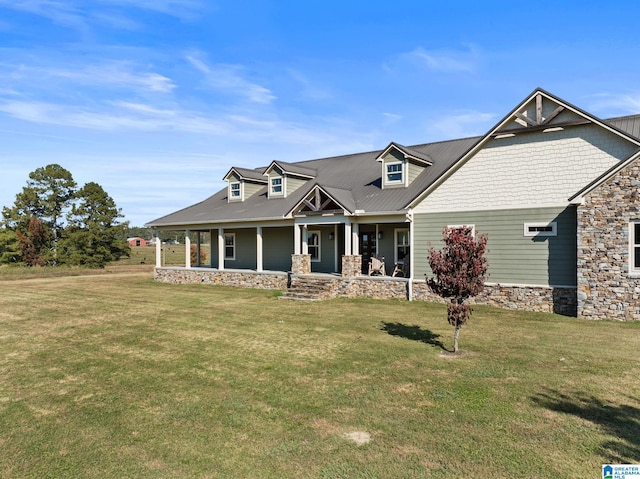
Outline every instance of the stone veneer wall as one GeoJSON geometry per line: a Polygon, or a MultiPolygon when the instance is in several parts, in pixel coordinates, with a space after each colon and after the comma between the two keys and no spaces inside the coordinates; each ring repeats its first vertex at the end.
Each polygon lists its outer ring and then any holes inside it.
{"type": "Polygon", "coordinates": [[[362,273],[362,255],[342,255],[342,277],[351,277],[360,276],[362,273]]]}
{"type": "Polygon", "coordinates": [[[640,220],[640,167],[637,160],[613,176],[586,196],[583,204],[577,207],[578,234],[578,313],[581,318],[599,319],[640,320],[640,278],[632,278],[629,274],[629,221],[640,220]]]}
{"type": "Polygon", "coordinates": [[[217,270],[205,268],[195,268],[191,269],[174,267],[167,267],[163,268],[155,268],[154,273],[154,278],[156,281],[176,284],[207,284],[231,286],[246,288],[285,290],[288,285],[288,274],[284,272],[265,272],[221,270],[217,270]]]}
{"type": "Polygon", "coordinates": [[[309,274],[311,271],[311,254],[292,254],[292,274],[309,274]]]}
{"type": "MultiPolygon", "coordinates": [[[[570,316],[576,316],[576,288],[563,288],[486,285],[484,293],[473,299],[473,304],[485,304],[510,309],[557,313],[570,316]]],[[[265,289],[285,290],[288,286],[289,277],[287,273],[279,272],[266,272],[219,270],[204,268],[191,269],[176,267],[155,268],[154,279],[161,282],[180,284],[208,284],[265,289]]],[[[389,276],[376,276],[332,277],[324,274],[317,279],[324,284],[331,283],[327,298],[346,297],[367,297],[379,299],[399,299],[406,300],[409,296],[409,280],[405,278],[393,278],[389,276]]],[[[445,302],[432,292],[425,281],[414,281],[411,286],[413,299],[426,301],[445,302]]],[[[306,281],[313,281],[313,275],[308,275],[306,281]]]]}
{"type": "MultiPolygon", "coordinates": [[[[522,286],[514,285],[486,284],[482,293],[470,300],[471,304],[491,305],[505,309],[524,310],[538,312],[550,312],[567,316],[577,316],[577,301],[576,288],[566,287],[522,286]]],[[[413,283],[413,299],[445,303],[444,299],[432,292],[426,282],[422,281],[413,283]]]]}

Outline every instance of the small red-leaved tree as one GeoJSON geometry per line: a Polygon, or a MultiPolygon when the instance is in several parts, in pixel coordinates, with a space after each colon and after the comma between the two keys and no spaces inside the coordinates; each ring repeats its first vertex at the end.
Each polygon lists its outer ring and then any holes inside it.
{"type": "Polygon", "coordinates": [[[451,300],[447,305],[448,322],[455,327],[454,340],[454,353],[458,353],[458,344],[459,330],[467,321],[471,313],[471,308],[467,302],[468,298],[476,295],[483,290],[488,264],[484,255],[486,250],[487,236],[483,234],[475,236],[472,227],[465,227],[444,228],[443,235],[444,247],[439,252],[430,246],[429,253],[429,264],[435,276],[428,282],[434,292],[442,297],[451,300]]]}
{"type": "Polygon", "coordinates": [[[47,247],[50,235],[42,221],[36,217],[31,217],[28,224],[28,231],[24,232],[19,230],[16,233],[19,247],[22,253],[23,260],[27,266],[42,266],[46,265],[47,247]]]}

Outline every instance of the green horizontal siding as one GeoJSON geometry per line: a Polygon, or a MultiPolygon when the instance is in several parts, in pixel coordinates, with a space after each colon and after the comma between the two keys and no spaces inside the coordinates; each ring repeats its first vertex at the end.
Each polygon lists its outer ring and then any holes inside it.
{"type": "Polygon", "coordinates": [[[291,256],[294,249],[294,242],[293,227],[282,227],[268,228],[266,227],[262,229],[263,235],[263,267],[265,270],[278,271],[291,271],[291,256]]]}
{"type": "Polygon", "coordinates": [[[225,259],[225,268],[236,269],[255,269],[257,264],[257,247],[256,230],[252,228],[250,229],[224,229],[225,234],[231,233],[235,233],[235,260],[225,259]]]}
{"type": "Polygon", "coordinates": [[[476,233],[486,233],[488,237],[488,251],[489,275],[488,282],[518,284],[566,286],[575,286],[577,282],[576,276],[577,254],[576,225],[576,210],[572,206],[565,208],[539,208],[495,211],[415,214],[414,221],[415,278],[421,278],[432,273],[428,265],[428,251],[430,242],[436,250],[442,247],[442,229],[448,225],[470,224],[475,225],[476,233]],[[539,223],[557,222],[557,237],[524,237],[524,223],[539,223]]]}

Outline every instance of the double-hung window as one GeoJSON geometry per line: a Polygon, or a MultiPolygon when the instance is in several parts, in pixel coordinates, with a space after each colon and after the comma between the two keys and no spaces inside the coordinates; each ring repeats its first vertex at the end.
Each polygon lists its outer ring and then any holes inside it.
{"type": "Polygon", "coordinates": [[[629,223],[629,272],[635,276],[640,276],[640,220],[629,223]]]}
{"type": "Polygon", "coordinates": [[[386,166],[386,182],[390,184],[399,184],[404,182],[403,171],[403,164],[400,162],[396,162],[392,163],[388,163],[386,166]]]}
{"type": "Polygon", "coordinates": [[[402,261],[408,261],[410,257],[410,246],[409,229],[401,229],[395,229],[395,262],[402,261]]]}
{"type": "Polygon", "coordinates": [[[319,262],[321,260],[320,251],[320,231],[308,231],[307,242],[308,252],[311,257],[311,261],[315,262],[319,262]]]}
{"type": "Polygon", "coordinates": [[[241,186],[240,182],[233,182],[235,183],[230,183],[230,191],[231,199],[241,199],[241,186]]]}
{"type": "Polygon", "coordinates": [[[224,243],[225,241],[224,251],[225,259],[230,260],[235,260],[235,252],[236,248],[235,233],[224,233],[224,243]]]}
{"type": "Polygon", "coordinates": [[[282,195],[283,193],[283,181],[282,177],[274,177],[270,179],[271,183],[271,195],[282,195]]]}

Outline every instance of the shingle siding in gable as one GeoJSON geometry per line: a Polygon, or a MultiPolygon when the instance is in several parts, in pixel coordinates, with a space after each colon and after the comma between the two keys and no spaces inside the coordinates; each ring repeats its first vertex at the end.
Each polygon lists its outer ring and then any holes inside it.
{"type": "Polygon", "coordinates": [[[417,206],[416,212],[463,211],[495,209],[525,208],[531,206],[559,206],[568,204],[568,198],[615,164],[631,155],[637,147],[608,131],[594,125],[566,128],[562,131],[530,133],[520,134],[514,137],[490,140],[481,150],[417,206]]]}

